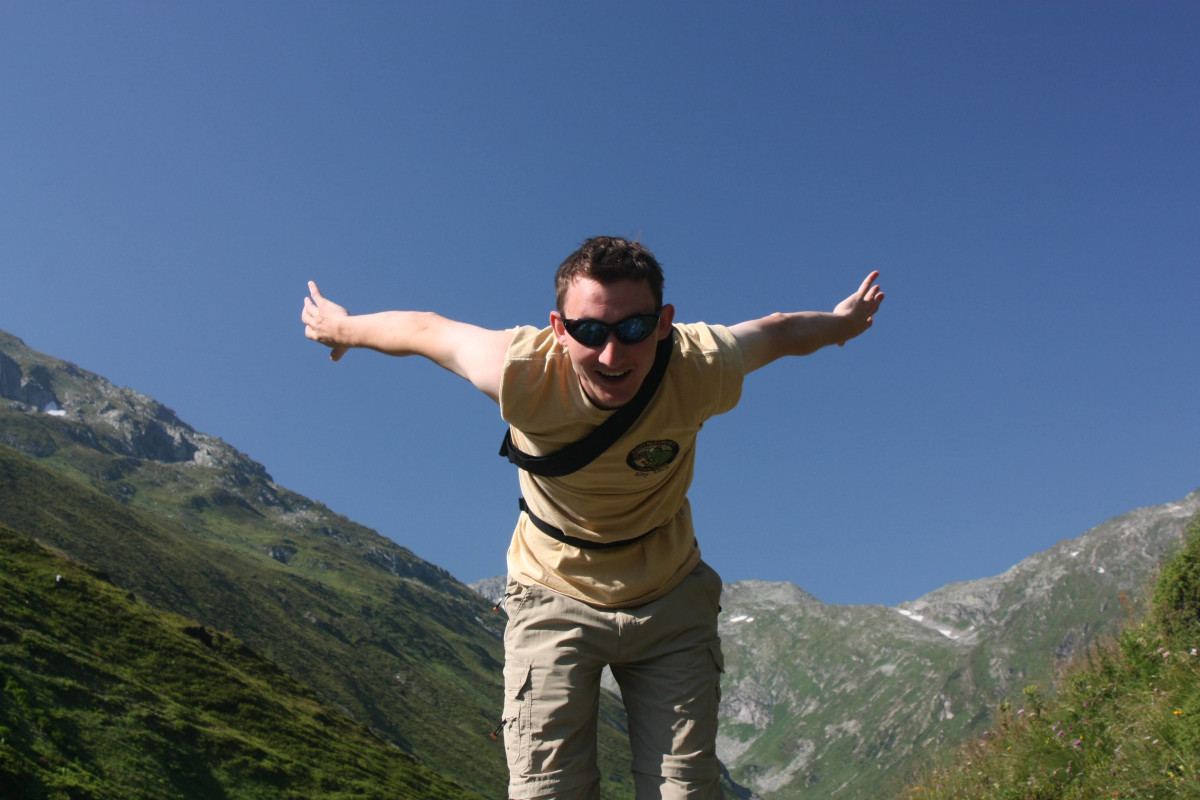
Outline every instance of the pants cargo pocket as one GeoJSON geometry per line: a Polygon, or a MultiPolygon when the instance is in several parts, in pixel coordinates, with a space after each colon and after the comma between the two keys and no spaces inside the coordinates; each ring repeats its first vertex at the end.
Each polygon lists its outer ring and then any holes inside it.
{"type": "Polygon", "coordinates": [[[717,673],[716,680],[716,696],[718,705],[722,698],[721,677],[725,671],[725,666],[723,654],[719,641],[709,644],[709,652],[714,664],[717,673]]]}
{"type": "Polygon", "coordinates": [[[532,664],[525,662],[507,662],[504,667],[505,696],[502,715],[505,751],[510,772],[514,774],[524,774],[528,769],[530,760],[532,697],[532,664]]]}

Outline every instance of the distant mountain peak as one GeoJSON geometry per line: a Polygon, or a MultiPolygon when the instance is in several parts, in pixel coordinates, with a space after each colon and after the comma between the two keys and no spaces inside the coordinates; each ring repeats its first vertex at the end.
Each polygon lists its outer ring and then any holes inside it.
{"type": "Polygon", "coordinates": [[[772,582],[753,580],[747,580],[725,585],[723,598],[731,604],[747,610],[758,608],[778,608],[784,606],[811,605],[824,605],[821,601],[795,584],[788,582],[772,582]]]}
{"type": "Polygon", "coordinates": [[[1107,596],[1136,591],[1149,573],[1150,568],[1161,560],[1188,519],[1200,512],[1200,493],[1199,489],[1178,502],[1138,509],[1103,523],[1075,538],[1061,541],[1046,550],[1027,557],[1000,575],[976,580],[951,583],[920,598],[900,604],[898,609],[909,617],[938,630],[950,625],[960,630],[970,627],[973,638],[978,639],[978,631],[1000,627],[1026,606],[1045,602],[1053,593],[1069,584],[1086,585],[1107,596]],[[1170,535],[1163,536],[1165,527],[1171,530],[1170,535]]]}
{"type": "Polygon", "coordinates": [[[205,467],[229,467],[246,475],[271,480],[265,468],[216,437],[199,432],[179,418],[173,410],[152,398],[128,388],[118,387],[103,377],[34,350],[17,337],[0,330],[0,394],[12,408],[29,413],[41,413],[61,419],[65,424],[78,423],[73,430],[75,440],[97,449],[129,457],[166,463],[191,463],[205,467]]]}

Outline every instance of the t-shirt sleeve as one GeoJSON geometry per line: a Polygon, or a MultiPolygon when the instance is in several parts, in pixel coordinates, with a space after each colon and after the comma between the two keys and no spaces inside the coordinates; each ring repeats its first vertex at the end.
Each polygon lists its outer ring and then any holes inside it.
{"type": "Polygon", "coordinates": [[[552,385],[559,379],[552,363],[554,359],[563,357],[557,350],[557,343],[550,327],[539,329],[532,326],[522,326],[515,329],[507,351],[501,377],[499,400],[501,417],[508,423],[522,427],[529,422],[540,397],[547,392],[562,391],[552,385]]]}
{"type": "Polygon", "coordinates": [[[735,407],[740,399],[744,375],[744,358],[734,336],[725,326],[697,323],[676,326],[682,338],[681,351],[687,360],[699,374],[695,374],[696,386],[703,386],[708,402],[704,410],[704,418],[724,413],[735,407]]]}

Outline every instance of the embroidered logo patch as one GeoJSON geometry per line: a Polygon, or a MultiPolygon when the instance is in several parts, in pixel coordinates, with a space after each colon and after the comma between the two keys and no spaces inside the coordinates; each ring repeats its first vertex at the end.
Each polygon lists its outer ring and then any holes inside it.
{"type": "Polygon", "coordinates": [[[668,466],[678,455],[680,448],[679,444],[673,440],[665,439],[663,440],[654,440],[641,443],[628,454],[626,462],[630,467],[639,472],[655,472],[668,466]]]}

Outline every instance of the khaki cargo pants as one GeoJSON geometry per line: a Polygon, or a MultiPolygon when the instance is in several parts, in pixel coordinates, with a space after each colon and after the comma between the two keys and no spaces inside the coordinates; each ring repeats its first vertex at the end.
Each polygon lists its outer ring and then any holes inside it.
{"type": "Polygon", "coordinates": [[[722,799],[715,748],[720,675],[723,663],[717,629],[721,580],[703,561],[682,583],[661,599],[633,608],[599,609],[540,586],[523,586],[510,580],[506,602],[504,739],[510,774],[509,797],[515,799],[595,800],[600,797],[596,742],[601,672],[608,664],[621,689],[628,717],[637,800],[688,798],[695,800],[722,799]]]}

